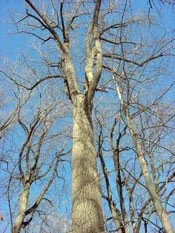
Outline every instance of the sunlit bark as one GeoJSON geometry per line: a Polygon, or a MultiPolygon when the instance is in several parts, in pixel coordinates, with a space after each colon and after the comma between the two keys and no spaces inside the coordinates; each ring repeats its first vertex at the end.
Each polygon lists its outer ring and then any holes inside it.
{"type": "Polygon", "coordinates": [[[93,130],[92,125],[90,121],[90,116],[86,109],[87,109],[87,104],[84,95],[79,94],[76,98],[75,103],[73,107],[73,121],[74,119],[73,128],[73,159],[72,164],[73,168],[73,181],[72,185],[73,195],[73,215],[72,219],[73,223],[73,232],[75,233],[84,232],[88,233],[92,232],[96,233],[103,232],[103,215],[101,205],[98,178],[96,160],[96,154],[94,146],[93,137],[93,130]]]}

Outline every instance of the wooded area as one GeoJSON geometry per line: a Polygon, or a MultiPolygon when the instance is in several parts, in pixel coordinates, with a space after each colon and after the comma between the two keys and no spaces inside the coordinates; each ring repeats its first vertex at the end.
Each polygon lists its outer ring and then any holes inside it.
{"type": "Polygon", "coordinates": [[[0,223],[3,227],[1,232],[23,233],[61,233],[97,233],[108,232],[131,233],[154,232],[175,233],[175,148],[174,144],[175,130],[175,24],[172,20],[170,11],[174,11],[172,1],[144,1],[138,4],[133,1],[113,0],[59,0],[24,0],[24,9],[12,19],[16,36],[23,38],[27,36],[28,44],[20,54],[18,59],[12,64],[8,59],[2,59],[0,74],[1,97],[0,108],[0,167],[1,171],[0,184],[0,194],[6,209],[0,223]]]}

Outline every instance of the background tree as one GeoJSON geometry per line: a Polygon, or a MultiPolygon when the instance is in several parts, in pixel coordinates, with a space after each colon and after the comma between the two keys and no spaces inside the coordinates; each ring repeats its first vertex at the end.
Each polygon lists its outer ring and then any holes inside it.
{"type": "Polygon", "coordinates": [[[10,123],[10,128],[6,131],[2,131],[1,145],[2,143],[1,152],[2,157],[1,164],[2,164],[1,168],[3,172],[2,183],[6,180],[6,185],[2,191],[3,200],[6,195],[10,213],[9,218],[11,222],[12,232],[20,232],[22,228],[26,228],[30,223],[35,215],[43,216],[47,214],[45,210],[40,207],[48,202],[52,206],[54,202],[51,195],[47,196],[48,190],[53,183],[56,175],[59,184],[53,188],[59,187],[58,192],[61,192],[61,190],[64,185],[64,180],[61,176],[64,174],[63,167],[63,163],[67,163],[68,159],[66,157],[70,150],[67,144],[67,139],[69,132],[63,127],[59,127],[55,130],[55,125],[62,124],[62,120],[66,114],[68,120],[68,109],[58,97],[62,95],[62,92],[57,89],[55,94],[54,89],[50,90],[49,87],[49,83],[44,89],[40,86],[41,89],[36,91],[28,90],[21,84],[17,82],[30,78],[30,83],[35,76],[36,79],[36,74],[30,65],[24,60],[22,59],[16,70],[9,70],[5,75],[6,79],[3,83],[5,87],[6,82],[12,81],[12,93],[8,92],[7,95],[12,96],[18,104],[18,110],[14,113],[13,122],[10,123]],[[22,72],[26,71],[21,80],[20,71],[21,64],[23,68],[22,72]],[[51,101],[50,97],[51,95],[55,97],[51,101]],[[17,211],[17,203],[19,207],[17,211]]]}

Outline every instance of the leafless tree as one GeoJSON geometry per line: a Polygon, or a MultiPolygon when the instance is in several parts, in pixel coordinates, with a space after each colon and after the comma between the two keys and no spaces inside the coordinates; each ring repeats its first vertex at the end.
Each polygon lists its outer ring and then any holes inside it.
{"type": "MultiPolygon", "coordinates": [[[[49,85],[39,92],[28,90],[21,86],[17,81],[21,80],[19,72],[17,77],[15,76],[15,72],[9,72],[4,75],[9,78],[10,76],[13,84],[13,92],[16,92],[15,95],[20,107],[15,110],[13,125],[12,128],[12,120],[8,125],[9,128],[7,132],[3,131],[1,143],[2,143],[1,154],[4,159],[1,162],[2,166],[1,167],[2,171],[5,171],[3,178],[7,183],[3,192],[1,191],[4,201],[6,196],[7,196],[10,213],[12,232],[19,232],[30,224],[35,214],[40,213],[39,209],[43,202],[48,202],[54,205],[51,199],[46,197],[46,194],[57,176],[58,182],[61,178],[60,171],[63,163],[67,161],[65,157],[69,151],[67,144],[66,133],[65,128],[54,130],[55,125],[62,122],[61,119],[63,120],[68,108],[64,104],[59,97],[63,92],[58,90],[55,96],[53,88],[50,92],[56,97],[51,100],[48,94],[49,90],[49,85]],[[43,99],[42,94],[47,93],[43,99]],[[9,141],[12,136],[14,138],[9,141]]],[[[29,70],[22,77],[31,77],[29,70]]],[[[23,70],[26,68],[26,72],[28,67],[23,66],[23,70]]],[[[62,186],[62,180],[59,185],[62,186]]]]}
{"type": "MultiPolygon", "coordinates": [[[[51,116],[56,120],[59,116],[57,109],[59,105],[56,101],[52,108],[42,100],[48,95],[43,91],[40,106],[36,111],[31,111],[29,121],[21,116],[28,103],[41,96],[40,90],[50,86],[49,94],[52,100],[55,100],[55,92],[64,90],[62,102],[66,95],[72,121],[72,154],[72,232],[124,232],[128,233],[157,228],[158,230],[173,233],[173,226],[170,215],[175,213],[170,201],[175,191],[170,185],[174,178],[173,166],[174,154],[172,146],[167,143],[174,128],[174,105],[168,106],[167,96],[172,94],[174,83],[170,79],[168,87],[159,89],[161,78],[171,72],[167,67],[169,59],[173,58],[174,40],[171,32],[158,31],[156,20],[146,13],[135,11],[130,1],[103,1],[99,0],[89,1],[60,1],[48,0],[44,2],[38,1],[25,0],[25,15],[15,22],[17,33],[25,33],[33,37],[41,45],[33,44],[37,53],[36,60],[31,63],[24,56],[23,64],[28,70],[27,77],[20,71],[2,73],[7,79],[28,95],[22,103],[6,121],[11,123],[11,118],[16,117],[16,122],[23,130],[23,142],[20,148],[16,164],[22,186],[19,202],[19,212],[13,225],[13,233],[20,232],[22,226],[29,225],[43,197],[39,198],[52,182],[59,167],[63,146],[58,148],[49,162],[55,164],[50,176],[38,197],[32,208],[28,207],[30,189],[34,182],[44,176],[39,174],[40,166],[47,164],[46,175],[50,170],[50,166],[45,161],[47,157],[44,152],[52,126],[51,116]],[[107,211],[103,210],[107,203],[107,211]],[[108,227],[110,221],[113,227],[108,227]],[[50,89],[54,88],[54,94],[50,89]]],[[[52,153],[52,148],[48,148],[47,153],[52,153]]]]}

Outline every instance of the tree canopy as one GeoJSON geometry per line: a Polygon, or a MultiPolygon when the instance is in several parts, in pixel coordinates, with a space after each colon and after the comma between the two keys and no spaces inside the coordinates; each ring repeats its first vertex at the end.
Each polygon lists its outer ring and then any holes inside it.
{"type": "Polygon", "coordinates": [[[13,39],[8,49],[8,41],[3,41],[4,49],[8,51],[6,55],[1,55],[0,80],[1,89],[0,118],[0,192],[2,202],[0,206],[0,231],[17,233],[24,232],[43,233],[59,232],[88,233],[117,232],[121,233],[158,232],[174,233],[175,227],[174,220],[175,214],[174,198],[175,194],[175,149],[174,145],[175,127],[175,94],[174,37],[175,33],[173,1],[146,1],[94,0],[57,1],[53,0],[24,0],[18,12],[9,14],[5,19],[12,21],[1,31],[13,30],[13,39]]]}

